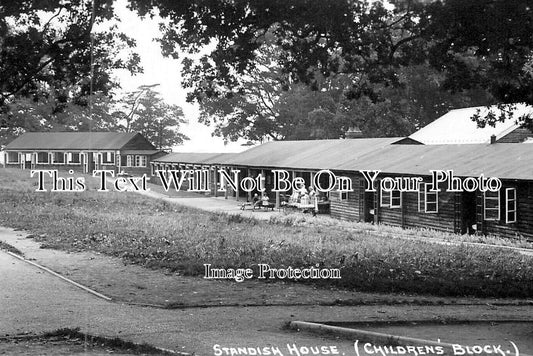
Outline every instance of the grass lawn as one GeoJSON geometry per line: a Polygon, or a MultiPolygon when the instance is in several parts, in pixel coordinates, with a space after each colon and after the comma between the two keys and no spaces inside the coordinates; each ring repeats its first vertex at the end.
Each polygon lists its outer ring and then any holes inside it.
{"type": "Polygon", "coordinates": [[[322,287],[337,287],[370,292],[400,292],[452,296],[505,297],[531,297],[533,293],[533,258],[512,251],[464,245],[450,246],[410,240],[394,239],[378,230],[370,230],[357,233],[338,226],[295,226],[282,219],[278,222],[263,222],[232,215],[210,213],[152,199],[132,193],[96,192],[94,181],[87,191],[75,193],[36,193],[37,178],[29,178],[29,172],[12,169],[0,169],[0,225],[27,230],[37,235],[46,247],[70,250],[92,250],[123,258],[128,261],[154,268],[166,268],[189,275],[203,276],[205,262],[219,268],[257,268],[257,263],[266,263],[278,268],[291,266],[297,268],[315,265],[327,268],[340,268],[342,279],[316,280],[310,282],[322,287]]]}

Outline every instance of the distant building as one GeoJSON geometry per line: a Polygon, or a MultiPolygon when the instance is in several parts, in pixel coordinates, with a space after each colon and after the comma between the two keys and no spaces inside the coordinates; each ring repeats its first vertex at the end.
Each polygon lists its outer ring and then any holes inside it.
{"type": "MultiPolygon", "coordinates": [[[[452,110],[446,114],[409,136],[412,139],[427,145],[442,144],[477,144],[490,143],[492,135],[496,142],[509,143],[519,143],[524,141],[529,137],[533,137],[533,133],[525,128],[521,128],[517,121],[521,116],[529,114],[533,115],[533,107],[521,104],[517,104],[513,112],[513,116],[502,122],[497,122],[494,127],[487,124],[484,128],[478,127],[477,123],[471,119],[479,111],[482,118],[488,111],[487,107],[472,107],[452,110]]],[[[498,116],[502,113],[495,105],[489,109],[498,116]]]]}
{"type": "Polygon", "coordinates": [[[96,169],[105,169],[134,174],[150,173],[150,160],[163,154],[153,146],[148,140],[138,133],[94,132],[29,132],[18,137],[6,146],[3,155],[6,167],[18,167],[25,169],[47,168],[52,169],[69,169],[89,173],[96,169]]]}

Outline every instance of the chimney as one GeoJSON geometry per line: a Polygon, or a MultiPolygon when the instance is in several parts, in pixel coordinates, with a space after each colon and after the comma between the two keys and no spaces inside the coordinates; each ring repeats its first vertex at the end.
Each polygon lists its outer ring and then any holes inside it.
{"type": "Polygon", "coordinates": [[[352,139],[363,138],[363,135],[362,131],[356,126],[352,126],[354,127],[351,127],[346,131],[345,136],[346,139],[352,139]]]}
{"type": "Polygon", "coordinates": [[[490,144],[495,144],[497,140],[496,139],[496,135],[492,134],[494,135],[491,135],[490,140],[490,144]]]}

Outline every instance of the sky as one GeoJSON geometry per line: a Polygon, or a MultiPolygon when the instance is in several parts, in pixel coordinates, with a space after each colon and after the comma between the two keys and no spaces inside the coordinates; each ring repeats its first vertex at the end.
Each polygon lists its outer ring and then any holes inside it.
{"type": "Polygon", "coordinates": [[[145,72],[134,76],[125,70],[115,71],[115,75],[118,79],[122,87],[122,92],[134,91],[141,85],[159,84],[155,89],[167,103],[179,105],[183,110],[185,118],[189,122],[179,130],[190,138],[183,145],[172,148],[174,152],[238,152],[247,148],[240,145],[246,141],[224,145],[223,139],[211,135],[212,129],[198,122],[199,110],[198,105],[185,102],[187,91],[180,87],[181,78],[180,74],[181,70],[180,60],[162,57],[160,46],[154,39],[160,35],[157,18],[151,19],[149,17],[142,19],[135,13],[127,9],[125,0],[116,0],[115,9],[121,21],[118,25],[120,30],[137,41],[136,51],[141,58],[141,65],[145,72]]]}

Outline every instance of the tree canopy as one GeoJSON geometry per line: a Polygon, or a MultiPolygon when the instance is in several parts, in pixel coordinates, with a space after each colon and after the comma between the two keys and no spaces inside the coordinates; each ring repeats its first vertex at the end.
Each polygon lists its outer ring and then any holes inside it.
{"type": "MultiPolygon", "coordinates": [[[[454,107],[495,104],[533,103],[533,13],[529,0],[396,0],[389,3],[365,0],[329,1],[303,0],[129,0],[128,6],[142,16],[157,14],[162,17],[160,41],[163,55],[182,59],[183,86],[189,90],[188,100],[200,104],[200,121],[214,126],[216,134],[231,140],[243,137],[249,140],[323,138],[340,137],[348,127],[359,126],[367,136],[406,135],[454,107]]],[[[138,55],[131,51],[125,56],[123,50],[134,47],[134,40],[117,30],[110,20],[117,20],[113,0],[26,0],[0,2],[0,135],[4,139],[25,130],[76,129],[111,129],[113,121],[113,89],[119,86],[110,76],[114,69],[127,69],[134,73],[141,71],[138,55]]],[[[503,119],[490,115],[475,118],[481,125],[503,119]]]]}
{"type": "Polygon", "coordinates": [[[125,129],[127,132],[139,132],[160,150],[166,149],[170,149],[174,146],[182,144],[189,138],[178,131],[181,124],[186,123],[181,107],[165,103],[158,93],[148,88],[138,93],[134,92],[127,95],[123,102],[132,109],[127,113],[122,111],[122,118],[125,118],[127,123],[125,129]]]}
{"type": "MultiPolygon", "coordinates": [[[[344,121],[342,111],[368,112],[360,125],[370,127],[370,135],[379,133],[402,134],[401,128],[412,130],[433,119],[444,109],[458,105],[487,105],[495,103],[509,104],[519,102],[533,104],[531,65],[533,49],[533,21],[530,1],[526,0],[451,0],[435,1],[397,0],[390,7],[379,1],[249,0],[218,1],[202,0],[177,1],[167,0],[130,0],[130,6],[143,15],[157,10],[165,19],[161,42],[163,53],[176,58],[185,53],[183,74],[185,86],[190,89],[189,100],[200,103],[204,122],[216,123],[217,134],[233,139],[241,134],[251,139],[273,136],[294,137],[292,132],[280,133],[289,117],[297,117],[265,100],[273,99],[278,106],[288,102],[292,90],[302,93],[302,85],[312,91],[326,91],[324,83],[344,83],[342,88],[336,87],[332,89],[336,109],[332,112],[332,105],[310,106],[305,120],[299,119],[295,126],[322,121],[334,125],[344,121]],[[263,70],[265,53],[275,55],[271,72],[263,70]],[[205,46],[215,46],[213,51],[195,58],[205,46]],[[265,86],[271,87],[270,98],[265,95],[265,86]],[[415,77],[406,80],[405,73],[410,73],[415,77]],[[334,93],[342,90],[342,100],[334,93]],[[383,115],[389,118],[376,120],[383,115]]],[[[299,102],[293,100],[295,106],[307,105],[304,98],[299,102]]],[[[307,139],[319,132],[309,128],[307,139]]],[[[353,114],[348,121],[356,121],[353,114]]],[[[322,131],[325,136],[334,133],[322,131]]]]}
{"type": "Polygon", "coordinates": [[[112,79],[111,72],[115,69],[126,69],[133,73],[140,73],[139,56],[132,51],[122,52],[134,46],[134,41],[126,35],[117,31],[116,25],[112,25],[110,20],[116,20],[112,0],[97,0],[93,3],[81,0],[39,0],[35,1],[1,1],[0,6],[0,133],[3,140],[7,140],[25,130],[37,129],[41,130],[78,128],[91,129],[101,129],[100,123],[85,120],[85,125],[73,121],[78,115],[70,115],[73,111],[77,113],[95,102],[95,112],[103,102],[111,100],[111,91],[120,85],[112,79]]]}
{"type": "Polygon", "coordinates": [[[0,6],[0,144],[5,143],[25,131],[137,131],[142,133],[159,148],[169,148],[183,142],[187,137],[179,133],[179,125],[184,122],[181,108],[166,104],[157,94],[146,87],[141,90],[127,94],[122,98],[117,98],[113,91],[121,86],[112,76],[113,69],[126,69],[133,74],[141,72],[140,57],[134,51],[135,41],[125,34],[117,31],[117,18],[112,0],[69,0],[40,0],[36,1],[1,1],[0,6]]]}

